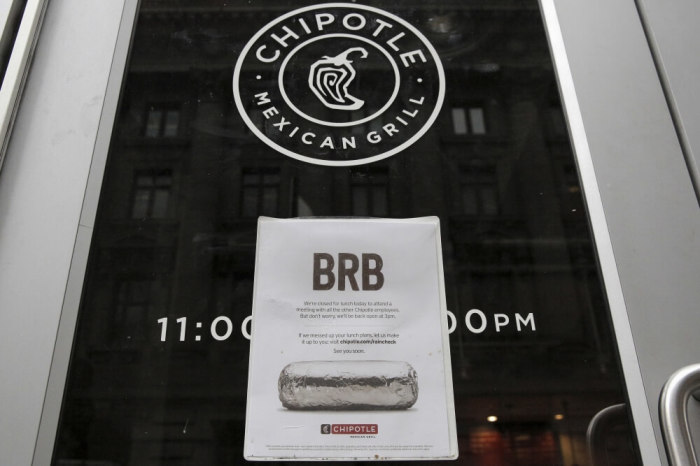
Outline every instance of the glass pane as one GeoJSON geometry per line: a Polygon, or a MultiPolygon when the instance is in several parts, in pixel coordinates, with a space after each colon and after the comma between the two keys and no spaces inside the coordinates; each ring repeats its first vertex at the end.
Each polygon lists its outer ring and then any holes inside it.
{"type": "Polygon", "coordinates": [[[484,118],[484,112],[482,108],[477,107],[469,109],[469,116],[472,132],[472,133],[477,135],[486,133],[486,128],[484,118]]]}
{"type": "Polygon", "coordinates": [[[494,187],[483,187],[481,191],[482,205],[484,214],[495,215],[498,211],[498,205],[496,192],[494,187]]]}
{"type": "Polygon", "coordinates": [[[242,216],[247,217],[256,217],[261,214],[258,211],[258,196],[259,190],[257,186],[253,187],[245,187],[242,192],[242,203],[241,212],[242,216]]]}
{"type": "Polygon", "coordinates": [[[170,194],[169,190],[162,189],[154,190],[154,194],[152,210],[152,218],[164,218],[167,216],[168,202],[170,194]]]}
{"type": "Polygon", "coordinates": [[[242,178],[243,185],[248,186],[258,185],[260,182],[260,175],[257,173],[244,173],[243,176],[243,180],[242,178]]]}
{"type": "Polygon", "coordinates": [[[464,213],[470,215],[478,213],[477,202],[477,196],[476,191],[472,186],[463,185],[461,194],[462,198],[462,208],[464,213]]]}
{"type": "Polygon", "coordinates": [[[126,290],[126,298],[128,302],[135,303],[142,303],[147,302],[150,294],[150,290],[151,286],[150,282],[142,281],[138,282],[128,282],[123,285],[126,290]]]}
{"type": "Polygon", "coordinates": [[[164,174],[160,174],[155,177],[155,185],[161,187],[168,187],[171,185],[172,181],[172,175],[169,173],[162,173],[164,174]]]}
{"type": "Polygon", "coordinates": [[[136,177],[136,185],[139,187],[148,187],[153,185],[154,177],[149,173],[150,174],[138,174],[136,177]]]}
{"type": "Polygon", "coordinates": [[[170,110],[166,112],[165,126],[163,132],[163,136],[168,137],[172,137],[177,136],[178,132],[180,112],[176,110],[170,110]]]}
{"type": "Polygon", "coordinates": [[[264,215],[273,216],[277,215],[278,188],[276,187],[265,187],[263,190],[262,211],[259,215],[264,215]]]}
{"type": "Polygon", "coordinates": [[[468,133],[467,123],[465,109],[463,108],[452,108],[452,116],[453,128],[454,134],[459,135],[464,135],[468,133]]]}
{"type": "Polygon", "coordinates": [[[151,109],[148,113],[145,134],[146,137],[158,137],[160,134],[161,123],[162,117],[162,112],[159,110],[151,109]]]}
{"type": "Polygon", "coordinates": [[[134,196],[132,209],[131,214],[131,218],[143,218],[148,216],[150,203],[150,198],[151,192],[147,190],[137,190],[134,196]]]}
{"type": "Polygon", "coordinates": [[[372,204],[373,208],[372,215],[375,216],[380,217],[388,215],[388,202],[387,195],[388,195],[386,186],[374,186],[372,189],[372,204]]]}
{"type": "Polygon", "coordinates": [[[268,185],[278,185],[280,180],[279,174],[275,173],[267,173],[262,176],[263,184],[270,186],[268,185]]]}
{"type": "MultiPolygon", "coordinates": [[[[593,466],[586,450],[586,429],[593,416],[606,407],[627,402],[618,357],[572,153],[560,109],[557,85],[537,0],[404,2],[373,0],[360,2],[408,22],[410,29],[393,20],[378,32],[376,19],[355,30],[359,15],[345,21],[336,8],[356,8],[367,19],[371,13],[358,4],[324,5],[320,22],[332,19],[319,33],[312,3],[288,0],[258,2],[141,0],[102,188],[53,460],[55,465],[242,465],[249,343],[240,329],[252,308],[257,216],[266,215],[440,217],[447,306],[457,319],[450,339],[460,456],[453,464],[485,466],[538,465],[593,466]],[[270,32],[266,27],[288,14],[287,47],[263,31],[287,35],[281,24],[270,32]],[[212,337],[211,325],[217,318],[222,335],[225,321],[230,318],[233,332],[221,342],[212,337]],[[266,43],[244,48],[260,31],[266,43]],[[444,103],[437,107],[439,90],[444,88],[444,103]],[[454,137],[470,134],[490,137],[454,137]]],[[[606,455],[614,465],[639,464],[627,418],[609,432],[606,455]]],[[[419,398],[420,408],[430,409],[430,399],[419,398]]]]}

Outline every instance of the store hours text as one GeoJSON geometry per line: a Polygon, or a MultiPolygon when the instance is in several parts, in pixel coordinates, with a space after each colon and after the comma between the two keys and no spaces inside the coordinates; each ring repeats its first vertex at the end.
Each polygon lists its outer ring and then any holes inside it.
{"type": "MultiPolygon", "coordinates": [[[[172,319],[165,317],[156,320],[160,328],[160,342],[168,341],[169,333],[175,332],[179,338],[179,342],[188,340],[201,341],[203,335],[207,330],[203,328],[203,322],[197,321],[193,324],[188,321],[187,317],[181,317],[176,319],[172,319]]],[[[234,325],[231,319],[226,316],[219,316],[211,321],[208,330],[208,334],[216,341],[223,341],[228,339],[232,334],[234,329],[234,325]]],[[[169,338],[174,338],[171,334],[169,338]]]]}

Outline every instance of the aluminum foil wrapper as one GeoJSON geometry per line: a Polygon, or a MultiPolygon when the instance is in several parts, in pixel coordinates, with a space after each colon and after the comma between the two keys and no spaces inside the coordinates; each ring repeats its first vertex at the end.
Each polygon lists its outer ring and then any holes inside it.
{"type": "Polygon", "coordinates": [[[285,408],[299,410],[384,410],[407,409],[416,402],[418,395],[417,374],[408,362],[369,360],[367,361],[307,361],[290,363],[281,372],[278,383],[279,398],[285,408]]]}

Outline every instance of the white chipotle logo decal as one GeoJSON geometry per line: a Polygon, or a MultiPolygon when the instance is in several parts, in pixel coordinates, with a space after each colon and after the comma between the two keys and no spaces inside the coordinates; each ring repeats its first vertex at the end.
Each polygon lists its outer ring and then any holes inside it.
{"type": "Polygon", "coordinates": [[[283,15],[265,26],[246,44],[236,63],[233,80],[233,93],[239,112],[253,133],[269,146],[290,157],[309,163],[333,166],[359,165],[383,159],[404,150],[419,139],[429,128],[437,116],[444,97],[444,72],[435,49],[417,29],[401,18],[376,8],[355,4],[331,3],[302,8],[283,15]]]}

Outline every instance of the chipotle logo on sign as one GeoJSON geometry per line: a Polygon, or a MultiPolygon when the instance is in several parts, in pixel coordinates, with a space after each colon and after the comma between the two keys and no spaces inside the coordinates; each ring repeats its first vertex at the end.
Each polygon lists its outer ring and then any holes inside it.
{"type": "Polygon", "coordinates": [[[288,156],[305,162],[330,166],[360,165],[383,159],[402,151],[421,138],[435,120],[444,99],[445,85],[444,71],[434,48],[416,28],[401,18],[380,9],[356,4],[331,3],[302,8],[283,15],[262,28],[244,47],[235,66],[233,88],[235,101],[242,118],[254,134],[272,148],[288,156]]]}
{"type": "Polygon", "coordinates": [[[370,435],[374,435],[378,434],[378,424],[321,424],[321,434],[334,434],[357,435],[367,434],[370,435]]]}

